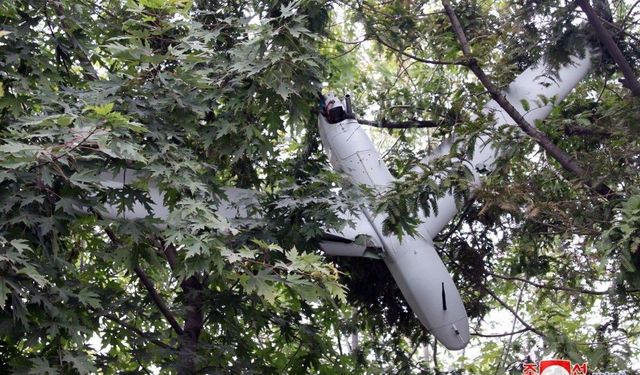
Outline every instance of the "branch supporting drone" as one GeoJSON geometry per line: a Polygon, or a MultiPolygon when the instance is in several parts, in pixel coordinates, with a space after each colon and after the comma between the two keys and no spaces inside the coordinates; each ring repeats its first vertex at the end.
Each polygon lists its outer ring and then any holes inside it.
{"type": "Polygon", "coordinates": [[[611,34],[603,25],[599,17],[591,6],[588,0],[577,0],[577,3],[586,15],[590,24],[594,29],[599,40],[620,69],[624,77],[623,85],[631,90],[634,96],[640,96],[640,83],[632,68],[615,42],[611,34]]]}
{"type": "Polygon", "coordinates": [[[429,128],[434,128],[446,125],[444,122],[431,121],[427,120],[417,120],[415,119],[407,121],[393,122],[385,120],[375,121],[368,120],[362,119],[357,119],[358,123],[364,125],[371,126],[379,128],[392,129],[406,129],[429,128]]]}
{"type": "Polygon", "coordinates": [[[546,336],[544,333],[527,322],[511,307],[507,304],[501,299],[492,291],[488,288],[484,287],[482,288],[497,302],[504,308],[510,312],[515,318],[518,321],[528,330],[536,334],[541,337],[545,338],[546,336]]]}
{"type": "Polygon", "coordinates": [[[602,182],[595,182],[589,177],[589,173],[585,170],[569,155],[562,150],[555,144],[542,132],[529,123],[523,116],[505,97],[495,85],[480,66],[470,50],[469,44],[463,29],[455,13],[448,0],[442,0],[442,3],[449,18],[452,24],[453,30],[460,45],[464,56],[468,59],[467,65],[474,74],[487,90],[492,98],[511,118],[522,131],[533,139],[567,171],[574,175],[586,186],[590,189],[596,192],[608,200],[615,200],[619,198],[618,194],[602,182]]]}

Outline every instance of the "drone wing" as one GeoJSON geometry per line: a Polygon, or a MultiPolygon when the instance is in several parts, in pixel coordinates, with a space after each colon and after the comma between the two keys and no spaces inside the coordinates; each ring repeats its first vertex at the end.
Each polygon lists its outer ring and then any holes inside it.
{"type": "MultiPolygon", "coordinates": [[[[326,254],[334,256],[358,256],[379,258],[382,251],[382,246],[374,229],[364,215],[343,215],[343,219],[353,224],[340,231],[328,231],[323,236],[320,247],[326,254]]],[[[139,202],[135,202],[132,207],[124,209],[110,204],[105,204],[105,217],[111,219],[137,220],[150,217],[160,220],[166,219],[169,214],[169,209],[164,203],[164,195],[153,182],[150,182],[148,191],[151,202],[146,206],[139,202]]],[[[259,206],[255,191],[247,189],[231,188],[224,189],[226,199],[221,201],[216,210],[218,215],[230,221],[239,220],[262,220],[262,215],[250,208],[259,206]]],[[[132,184],[144,177],[139,173],[131,169],[127,169],[115,174],[110,172],[102,173],[100,177],[101,184],[106,188],[120,189],[132,184]]]]}
{"type": "Polygon", "coordinates": [[[383,251],[383,245],[380,240],[380,236],[376,232],[374,228],[361,212],[358,216],[343,216],[347,221],[353,223],[353,226],[347,226],[339,232],[335,231],[329,231],[323,236],[323,240],[319,244],[321,249],[328,255],[335,256],[350,256],[361,257],[380,258],[383,251]]]}

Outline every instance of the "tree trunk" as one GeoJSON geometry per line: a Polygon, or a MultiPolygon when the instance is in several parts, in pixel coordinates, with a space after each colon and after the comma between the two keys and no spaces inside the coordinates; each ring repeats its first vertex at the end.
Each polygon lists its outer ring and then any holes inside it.
{"type": "Polygon", "coordinates": [[[181,284],[185,298],[185,320],[183,332],[180,338],[178,358],[178,373],[181,375],[189,375],[196,374],[198,370],[198,339],[204,325],[203,304],[203,286],[196,276],[191,276],[182,282],[181,284]]]}

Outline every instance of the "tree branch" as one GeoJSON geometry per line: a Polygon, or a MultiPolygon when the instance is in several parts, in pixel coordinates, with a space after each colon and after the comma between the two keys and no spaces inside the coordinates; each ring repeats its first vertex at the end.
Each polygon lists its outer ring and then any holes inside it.
{"type": "Polygon", "coordinates": [[[571,136],[583,136],[605,138],[610,137],[613,133],[610,131],[605,129],[591,128],[581,126],[574,124],[566,124],[564,127],[564,134],[571,136]]]}
{"type": "Polygon", "coordinates": [[[172,244],[165,245],[162,241],[159,241],[159,246],[158,246],[163,252],[172,271],[175,271],[177,264],[177,251],[174,245],[172,244]]]}
{"type": "Polygon", "coordinates": [[[623,85],[630,89],[634,96],[640,96],[640,84],[632,68],[627,61],[608,30],[603,25],[598,16],[590,4],[588,0],[577,0],[578,4],[586,15],[591,25],[595,30],[598,38],[609,54],[617,64],[625,78],[623,85]]]}
{"type": "Polygon", "coordinates": [[[428,64],[437,65],[466,65],[466,62],[462,61],[449,61],[431,60],[422,58],[395,47],[383,40],[375,31],[370,31],[375,35],[373,35],[376,40],[381,44],[390,49],[405,56],[420,62],[428,64]]]}
{"type": "Polygon", "coordinates": [[[519,112],[503,95],[479,65],[476,59],[472,56],[466,36],[458,19],[448,0],[442,0],[442,3],[448,16],[452,24],[453,30],[460,44],[464,55],[468,60],[467,66],[476,76],[487,90],[491,96],[500,106],[515,122],[519,128],[532,138],[553,158],[565,169],[581,180],[582,183],[608,200],[612,200],[619,199],[618,194],[611,190],[608,186],[603,183],[597,183],[592,181],[588,172],[581,167],[572,157],[567,154],[556,145],[543,133],[527,122],[519,112]]]}
{"type": "MultiPolygon", "coordinates": [[[[503,346],[503,349],[495,370],[494,375],[498,374],[502,368],[502,364],[506,359],[507,351],[511,345],[513,341],[513,335],[509,335],[507,344],[503,346]]],[[[519,295],[517,303],[515,308],[515,312],[518,313],[522,302],[522,298],[524,294],[525,286],[527,284],[522,284],[519,295]]],[[[515,330],[517,319],[513,319],[511,331],[514,332],[515,330]]],[[[506,372],[506,367],[503,372],[507,373],[506,372]]]]}
{"type": "Polygon", "coordinates": [[[61,4],[59,0],[48,0],[46,6],[51,5],[54,11],[60,20],[61,27],[67,36],[72,45],[75,54],[83,69],[85,78],[90,81],[96,80],[98,79],[98,75],[86,53],[84,48],[73,34],[71,30],[72,28],[68,21],[61,4]]]}
{"type": "Polygon", "coordinates": [[[411,120],[407,121],[395,122],[388,121],[384,119],[379,121],[374,121],[362,119],[357,119],[358,123],[379,128],[396,129],[428,128],[434,128],[439,127],[446,124],[444,122],[440,122],[425,120],[411,120]]]}
{"type": "MultiPolygon", "coordinates": [[[[492,272],[488,272],[489,275],[503,280],[516,281],[520,281],[538,288],[559,291],[563,291],[572,293],[576,293],[592,295],[605,295],[609,294],[610,290],[593,290],[582,288],[572,288],[559,286],[555,286],[538,283],[524,278],[512,276],[506,276],[498,274],[492,272]]],[[[625,289],[625,292],[629,293],[633,293],[640,292],[640,289],[625,289]]]]}
{"type": "Polygon", "coordinates": [[[531,331],[530,328],[525,327],[519,330],[504,333],[488,334],[481,333],[477,332],[473,332],[469,335],[480,337],[489,338],[495,338],[511,336],[531,331]]]}
{"type": "Polygon", "coordinates": [[[146,274],[139,266],[135,266],[134,271],[140,280],[147,290],[152,300],[156,305],[161,312],[165,317],[175,332],[179,335],[183,335],[183,329],[178,323],[173,314],[169,309],[164,301],[155,288],[152,281],[146,274]]]}
{"type": "Polygon", "coordinates": [[[526,328],[531,331],[544,338],[546,335],[542,332],[536,328],[535,328],[521,318],[516,311],[499,298],[495,293],[488,288],[483,287],[484,290],[496,300],[499,304],[512,313],[515,318],[526,328]]]}
{"type": "Polygon", "coordinates": [[[177,349],[174,347],[154,338],[149,334],[140,330],[134,326],[127,323],[123,321],[114,315],[112,314],[102,314],[102,316],[128,330],[133,332],[140,337],[147,340],[152,343],[160,347],[174,351],[177,349]]]}
{"type": "MultiPolygon", "coordinates": [[[[166,304],[155,288],[153,283],[144,271],[138,266],[134,267],[134,271],[147,290],[152,300],[156,305],[165,317],[172,328],[178,335],[182,335],[183,331],[182,327],[178,323],[173,314],[168,308],[166,304]]],[[[113,231],[110,228],[106,227],[104,229],[110,239],[114,244],[118,244],[119,240],[113,231]]]]}
{"type": "Polygon", "coordinates": [[[640,38],[628,32],[620,26],[611,22],[600,17],[600,21],[617,31],[616,34],[621,34],[637,42],[640,42],[640,38]]]}
{"type": "MultiPolygon", "coordinates": [[[[181,281],[180,285],[183,292],[185,312],[184,321],[184,328],[180,328],[179,338],[178,371],[180,375],[194,374],[198,372],[198,340],[205,323],[204,314],[204,300],[203,295],[205,288],[205,284],[198,279],[197,275],[193,275],[181,281]]],[[[178,266],[177,248],[172,244],[166,244],[160,239],[152,237],[151,241],[157,249],[163,252],[171,270],[175,272],[178,266]]]]}
{"type": "MultiPolygon", "coordinates": [[[[204,291],[204,285],[195,274],[183,280],[180,284],[183,291],[185,302],[185,313],[183,334],[180,335],[179,361],[178,370],[180,374],[193,374],[197,372],[198,355],[197,354],[199,336],[204,326],[204,300],[202,295],[204,291]]],[[[161,241],[158,241],[158,246],[163,252],[171,269],[175,272],[177,265],[177,250],[173,244],[165,244],[161,241]]]]}
{"type": "Polygon", "coordinates": [[[202,295],[204,291],[204,286],[194,274],[181,283],[185,300],[185,317],[184,334],[180,336],[179,369],[179,374],[196,374],[198,359],[197,353],[199,336],[204,326],[204,311],[203,313],[204,300],[202,295]]]}

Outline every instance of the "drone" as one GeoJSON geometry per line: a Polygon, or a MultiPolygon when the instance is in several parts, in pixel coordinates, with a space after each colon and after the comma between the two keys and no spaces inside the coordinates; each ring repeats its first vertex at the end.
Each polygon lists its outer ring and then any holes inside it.
{"type": "MultiPolygon", "coordinates": [[[[364,206],[358,211],[345,218],[354,224],[341,230],[328,230],[318,247],[328,255],[358,257],[377,256],[384,261],[412,311],[425,328],[448,350],[462,350],[470,341],[469,321],[462,299],[447,269],[436,251],[433,239],[454,217],[460,210],[452,191],[437,199],[437,213],[418,213],[420,221],[415,235],[401,238],[394,234],[383,234],[382,227],[386,216],[382,213],[376,213],[364,206]],[[367,241],[361,241],[364,235],[367,241]]],[[[343,100],[332,94],[326,94],[318,119],[318,127],[323,146],[333,168],[344,175],[350,183],[369,187],[383,193],[395,180],[367,133],[354,116],[350,96],[345,96],[343,100]]],[[[571,56],[570,62],[553,70],[542,61],[522,72],[502,93],[529,123],[545,119],[556,105],[592,70],[591,56],[587,53],[583,57],[571,56]]],[[[487,133],[476,138],[471,156],[464,160],[457,160],[468,168],[473,176],[472,190],[482,185],[483,177],[495,169],[496,161],[501,155],[498,147],[487,133]]],[[[151,217],[161,220],[168,218],[169,209],[163,202],[163,194],[151,180],[149,187],[150,205],[145,206],[138,202],[122,211],[121,207],[105,204],[105,218],[133,220],[151,217]]],[[[255,192],[243,189],[229,188],[224,192],[228,199],[217,207],[217,214],[228,219],[238,219],[254,215],[246,206],[256,203],[255,192]]],[[[141,177],[136,171],[127,169],[115,175],[107,172],[101,175],[101,185],[117,189],[134,183],[141,177]]],[[[493,99],[483,107],[483,114],[495,118],[494,127],[513,126],[513,120],[493,99]]],[[[455,142],[455,135],[446,140],[419,163],[427,165],[436,158],[448,156],[455,142]]],[[[414,171],[422,174],[424,169],[419,166],[414,171]]],[[[429,176],[437,180],[439,176],[429,176]]]]}

